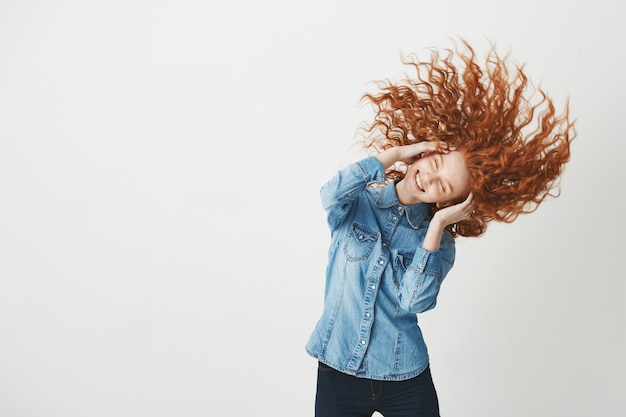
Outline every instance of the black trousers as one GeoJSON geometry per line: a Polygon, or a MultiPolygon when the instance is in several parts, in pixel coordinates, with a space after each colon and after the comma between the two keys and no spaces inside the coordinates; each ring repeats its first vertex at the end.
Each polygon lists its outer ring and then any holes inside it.
{"type": "Polygon", "coordinates": [[[315,411],[315,417],[370,417],[376,411],[380,413],[385,417],[439,417],[439,410],[438,399],[429,368],[416,377],[402,381],[382,381],[360,378],[345,374],[319,362],[315,411]]]}

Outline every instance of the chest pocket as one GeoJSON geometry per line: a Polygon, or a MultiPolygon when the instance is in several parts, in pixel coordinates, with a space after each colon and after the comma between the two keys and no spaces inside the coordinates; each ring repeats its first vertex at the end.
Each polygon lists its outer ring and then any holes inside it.
{"type": "Polygon", "coordinates": [[[376,242],[381,234],[370,230],[361,225],[354,223],[348,236],[346,239],[343,250],[348,260],[351,261],[365,260],[369,257],[373,250],[376,242]]]}
{"type": "Polygon", "coordinates": [[[398,253],[395,260],[393,268],[393,280],[395,285],[399,287],[406,272],[413,260],[413,256],[411,255],[398,253]]]}

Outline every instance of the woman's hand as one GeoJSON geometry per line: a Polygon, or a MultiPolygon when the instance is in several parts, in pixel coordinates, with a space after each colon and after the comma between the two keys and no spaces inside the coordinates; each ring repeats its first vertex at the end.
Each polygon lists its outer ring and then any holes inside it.
{"type": "Polygon", "coordinates": [[[433,220],[441,223],[445,227],[451,224],[453,224],[466,219],[470,217],[474,209],[472,192],[464,201],[438,210],[434,215],[433,220]]]}
{"type": "MultiPolygon", "coordinates": [[[[417,159],[428,154],[436,151],[437,149],[435,142],[422,141],[414,144],[402,146],[398,147],[399,155],[397,161],[403,162],[407,164],[411,164],[417,159]]],[[[446,148],[446,143],[440,142],[441,148],[446,148]]]]}
{"type": "Polygon", "coordinates": [[[411,164],[421,157],[427,154],[438,151],[446,153],[449,152],[449,146],[444,142],[439,142],[437,146],[436,142],[423,141],[413,144],[394,147],[388,149],[375,156],[379,159],[385,170],[397,162],[402,162],[410,165],[411,164]]]}
{"type": "Polygon", "coordinates": [[[435,213],[430,223],[424,240],[422,244],[423,248],[431,251],[435,251],[439,250],[442,233],[446,226],[453,224],[466,219],[470,217],[474,209],[473,201],[473,196],[471,193],[463,202],[446,207],[439,210],[435,213]]]}

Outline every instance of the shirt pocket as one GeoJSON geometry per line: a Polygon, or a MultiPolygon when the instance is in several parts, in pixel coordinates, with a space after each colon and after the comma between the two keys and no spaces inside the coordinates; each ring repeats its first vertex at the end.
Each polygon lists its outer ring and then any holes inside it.
{"type": "Polygon", "coordinates": [[[371,230],[359,224],[355,223],[351,226],[351,230],[346,239],[343,250],[348,260],[353,261],[366,260],[371,254],[380,235],[379,233],[371,230]]]}
{"type": "Polygon", "coordinates": [[[413,259],[413,254],[406,254],[398,253],[395,258],[393,269],[393,281],[396,286],[400,287],[404,276],[407,270],[412,263],[413,259]]]}

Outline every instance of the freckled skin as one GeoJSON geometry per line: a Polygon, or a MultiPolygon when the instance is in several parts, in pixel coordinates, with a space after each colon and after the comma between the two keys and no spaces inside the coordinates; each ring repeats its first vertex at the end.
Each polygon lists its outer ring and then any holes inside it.
{"type": "Polygon", "coordinates": [[[459,201],[466,197],[470,189],[470,175],[463,154],[457,151],[453,151],[446,154],[432,153],[420,158],[408,167],[406,177],[395,185],[401,204],[435,203],[450,204],[459,201]]]}

